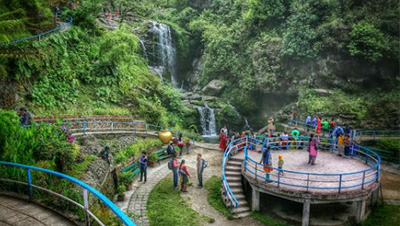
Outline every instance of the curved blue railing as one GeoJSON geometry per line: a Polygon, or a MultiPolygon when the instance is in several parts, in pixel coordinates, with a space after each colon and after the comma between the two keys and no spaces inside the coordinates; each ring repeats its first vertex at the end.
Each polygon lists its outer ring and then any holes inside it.
{"type": "Polygon", "coordinates": [[[3,46],[19,43],[28,40],[35,39],[39,39],[39,41],[40,41],[42,37],[47,35],[58,31],[67,27],[72,26],[73,22],[73,18],[71,16],[67,15],[67,22],[55,28],[39,34],[32,36],[27,37],[9,42],[5,43],[0,43],[0,47],[3,46]]]}
{"type": "Polygon", "coordinates": [[[89,210],[88,192],[95,196],[111,210],[120,220],[124,224],[128,226],[136,226],[134,222],[112,202],[108,198],[98,191],[85,183],[79,180],[68,175],[63,174],[58,172],[33,166],[31,166],[15,163],[0,161],[0,165],[11,167],[16,167],[24,169],[27,171],[27,183],[25,182],[7,179],[0,177],[0,181],[4,181],[18,183],[27,185],[29,192],[31,198],[33,194],[32,190],[34,188],[48,192],[66,200],[84,210],[86,220],[89,217],[93,218],[95,221],[101,225],[105,225],[89,210]],[[83,192],[83,204],[78,203],[74,201],[68,197],[66,197],[61,194],[33,184],[31,173],[33,171],[37,171],[57,176],[63,179],[65,179],[73,183],[82,188],[83,192]]]}
{"type": "MultiPolygon", "coordinates": [[[[244,174],[254,178],[257,181],[264,181],[270,184],[275,184],[279,189],[283,186],[300,191],[308,192],[312,189],[317,190],[333,190],[340,194],[345,189],[358,188],[363,189],[367,186],[378,181],[380,177],[380,169],[381,157],[376,153],[365,147],[358,145],[351,145],[350,150],[351,156],[364,162],[370,166],[366,169],[354,172],[342,173],[312,173],[281,169],[264,165],[252,159],[248,152],[253,151],[258,151],[263,149],[262,147],[270,146],[271,150],[290,150],[291,146],[302,148],[307,148],[309,137],[305,136],[292,137],[292,136],[276,138],[278,137],[268,138],[264,136],[257,136],[256,138],[248,137],[240,138],[230,142],[224,154],[223,161],[222,180],[224,193],[228,198],[231,207],[238,207],[236,198],[230,188],[225,176],[225,166],[231,155],[236,154],[231,150],[240,145],[244,145],[237,150],[244,150],[244,174]],[[270,168],[276,173],[270,175],[270,179],[267,180],[264,170],[264,166],[270,168]],[[282,173],[286,174],[282,180],[282,173]]],[[[335,139],[321,137],[320,145],[320,149],[324,149],[333,152],[338,152],[338,146],[335,139]]]]}

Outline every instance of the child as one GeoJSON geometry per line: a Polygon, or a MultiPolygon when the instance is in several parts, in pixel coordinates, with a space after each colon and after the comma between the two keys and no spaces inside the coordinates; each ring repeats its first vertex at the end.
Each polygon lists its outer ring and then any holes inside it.
{"type": "Polygon", "coordinates": [[[344,135],[342,134],[340,134],[338,138],[338,156],[342,156],[344,141],[344,135]]]}
{"type": "Polygon", "coordinates": [[[284,162],[283,157],[282,155],[279,155],[278,167],[279,173],[277,174],[281,174],[279,175],[284,176],[284,172],[282,170],[284,162]]]}
{"type": "Polygon", "coordinates": [[[191,143],[189,138],[186,143],[186,146],[187,154],[190,154],[190,151],[191,143]]]}

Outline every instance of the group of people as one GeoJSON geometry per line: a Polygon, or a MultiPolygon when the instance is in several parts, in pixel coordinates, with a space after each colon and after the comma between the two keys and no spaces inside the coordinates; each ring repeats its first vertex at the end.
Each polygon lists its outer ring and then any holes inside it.
{"type": "MultiPolygon", "coordinates": [[[[180,191],[183,192],[187,192],[188,190],[187,189],[189,184],[189,180],[191,177],[187,165],[186,167],[186,162],[183,158],[179,163],[178,157],[179,156],[175,153],[173,157],[168,163],[168,167],[173,173],[173,185],[176,190],[178,190],[179,189],[178,184],[178,180],[180,180],[180,191]]],[[[203,174],[204,170],[207,166],[207,162],[203,159],[201,154],[197,154],[197,165],[198,188],[202,188],[203,186],[203,174]]]]}
{"type": "Polygon", "coordinates": [[[174,145],[178,145],[179,149],[179,155],[182,156],[183,150],[185,146],[186,148],[186,153],[189,154],[190,154],[191,143],[190,139],[187,139],[186,142],[182,134],[179,134],[178,138],[173,139],[169,144],[166,151],[166,155],[168,155],[172,157],[175,155],[176,151],[174,145]]]}

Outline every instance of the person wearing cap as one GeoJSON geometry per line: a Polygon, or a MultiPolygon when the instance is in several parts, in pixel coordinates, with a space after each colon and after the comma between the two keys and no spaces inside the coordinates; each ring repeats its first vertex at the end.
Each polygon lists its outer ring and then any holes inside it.
{"type": "Polygon", "coordinates": [[[279,155],[278,167],[279,173],[277,174],[281,174],[279,175],[284,176],[284,172],[282,170],[284,162],[283,157],[282,155],[279,155]]]}

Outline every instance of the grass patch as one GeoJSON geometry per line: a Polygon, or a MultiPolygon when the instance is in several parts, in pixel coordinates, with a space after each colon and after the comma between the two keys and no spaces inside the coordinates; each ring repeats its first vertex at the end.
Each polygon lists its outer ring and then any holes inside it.
{"type": "Polygon", "coordinates": [[[372,213],[366,220],[361,223],[362,226],[374,226],[378,225],[385,226],[391,226],[400,225],[400,206],[390,205],[383,205],[385,206],[380,206],[376,207],[372,213]]]}
{"type": "Polygon", "coordinates": [[[231,220],[233,217],[231,213],[227,208],[223,202],[221,195],[220,189],[221,187],[221,178],[216,176],[212,176],[205,184],[205,188],[206,188],[208,192],[207,196],[207,200],[210,205],[219,212],[231,220]]]}
{"type": "Polygon", "coordinates": [[[267,226],[290,226],[284,222],[276,220],[270,217],[259,212],[252,212],[252,217],[257,220],[263,224],[267,226]]]}
{"type": "Polygon", "coordinates": [[[160,181],[150,193],[147,204],[147,214],[150,221],[150,226],[168,226],[172,225],[177,226],[188,226],[186,225],[195,226],[200,225],[200,223],[205,221],[210,223],[215,221],[214,219],[204,215],[202,215],[190,208],[188,204],[183,199],[180,195],[180,192],[173,188],[173,183],[172,178],[167,178],[160,181]]]}

